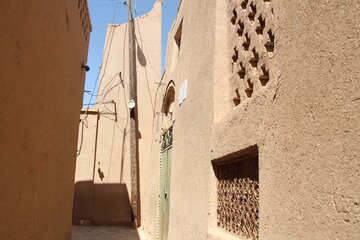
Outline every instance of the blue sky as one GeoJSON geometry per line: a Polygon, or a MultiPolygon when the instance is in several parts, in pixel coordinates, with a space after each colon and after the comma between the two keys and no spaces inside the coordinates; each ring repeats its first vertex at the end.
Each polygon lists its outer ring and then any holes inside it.
{"type": "MultiPolygon", "coordinates": [[[[92,26],[92,34],[91,32],[88,60],[88,64],[91,68],[89,72],[87,72],[85,86],[85,90],[90,91],[94,90],[94,86],[101,62],[106,33],[107,24],[112,23],[120,24],[127,22],[127,5],[123,4],[127,0],[88,0],[88,3],[90,11],[92,26]]],[[[164,68],[167,41],[167,36],[177,12],[179,0],[163,0],[163,7],[162,14],[163,12],[162,27],[162,71],[164,68]]],[[[152,9],[155,0],[133,0],[134,4],[135,15],[142,15],[148,12],[152,9]]],[[[83,103],[88,104],[92,95],[85,93],[83,103]]],[[[96,102],[96,97],[92,97],[91,102],[92,103],[96,102]]],[[[94,94],[96,94],[95,90],[94,94]]]]}

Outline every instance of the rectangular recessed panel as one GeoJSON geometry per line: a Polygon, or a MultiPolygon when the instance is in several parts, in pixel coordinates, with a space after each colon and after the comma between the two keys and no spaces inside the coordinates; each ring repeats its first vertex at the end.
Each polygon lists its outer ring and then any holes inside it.
{"type": "Polygon", "coordinates": [[[229,163],[217,166],[216,168],[218,180],[217,189],[218,204],[217,211],[217,222],[218,226],[238,235],[246,236],[247,238],[258,239],[259,223],[259,193],[258,160],[258,156],[236,160],[229,163]]]}

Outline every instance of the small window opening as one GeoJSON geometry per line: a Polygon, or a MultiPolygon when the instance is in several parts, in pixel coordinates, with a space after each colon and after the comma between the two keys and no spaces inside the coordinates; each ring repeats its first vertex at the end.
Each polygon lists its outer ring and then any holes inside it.
{"type": "Polygon", "coordinates": [[[238,36],[242,36],[244,31],[244,24],[240,19],[238,22],[239,27],[237,31],[238,35],[238,36]]]}
{"type": "Polygon", "coordinates": [[[237,17],[237,13],[235,7],[233,10],[233,17],[231,19],[232,24],[235,25],[237,17]]]}
{"type": "Polygon", "coordinates": [[[269,52],[273,52],[274,50],[274,41],[275,37],[274,34],[273,34],[271,29],[267,32],[268,34],[267,42],[265,43],[265,47],[268,53],[269,52]]]}
{"type": "Polygon", "coordinates": [[[266,86],[270,78],[269,73],[269,72],[266,68],[265,63],[261,68],[261,73],[262,73],[259,78],[260,82],[262,86],[266,86]]]}
{"type": "Polygon", "coordinates": [[[180,51],[182,36],[182,27],[183,21],[181,21],[181,22],[176,33],[174,37],[175,42],[178,48],[178,54],[180,51]]]}
{"type": "Polygon", "coordinates": [[[245,67],[244,67],[242,62],[240,62],[239,66],[240,68],[238,72],[238,74],[240,78],[240,79],[244,79],[246,72],[246,71],[245,67]]]}
{"type": "Polygon", "coordinates": [[[262,16],[263,15],[260,15],[257,21],[257,24],[256,31],[258,35],[262,35],[263,33],[264,27],[265,29],[265,21],[262,16]]]}
{"type": "Polygon", "coordinates": [[[233,158],[232,160],[214,164],[214,169],[217,179],[217,226],[240,236],[244,236],[249,239],[255,240],[259,239],[259,160],[257,148],[255,153],[254,151],[251,155],[246,155],[242,157],[233,158]]]}
{"type": "Polygon", "coordinates": [[[237,62],[239,55],[238,56],[238,51],[236,47],[234,47],[234,52],[232,57],[233,63],[237,62]]]}
{"type": "Polygon", "coordinates": [[[250,79],[248,79],[247,82],[247,88],[245,90],[246,96],[249,98],[251,98],[253,93],[253,85],[250,79]]]}
{"type": "Polygon", "coordinates": [[[253,2],[251,2],[250,7],[250,11],[248,17],[250,21],[254,21],[255,20],[255,16],[257,12],[256,6],[255,6],[253,2]]]}
{"type": "Polygon", "coordinates": [[[240,104],[241,102],[241,98],[239,93],[239,89],[237,88],[235,91],[235,97],[233,99],[234,106],[236,106],[240,104]]]}
{"type": "Polygon", "coordinates": [[[247,4],[248,4],[248,0],[243,0],[241,4],[242,9],[245,10],[246,10],[247,4]]]}
{"type": "Polygon", "coordinates": [[[252,55],[249,62],[250,62],[250,63],[253,68],[257,68],[258,63],[259,59],[259,55],[254,47],[251,52],[252,55]]]}
{"type": "Polygon", "coordinates": [[[250,38],[248,34],[249,33],[245,33],[244,37],[245,37],[244,41],[242,45],[245,51],[248,51],[249,50],[250,42],[250,38]]]}

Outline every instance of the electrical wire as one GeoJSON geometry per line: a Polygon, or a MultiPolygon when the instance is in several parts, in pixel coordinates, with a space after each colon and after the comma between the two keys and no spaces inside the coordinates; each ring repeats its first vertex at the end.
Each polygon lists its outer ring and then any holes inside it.
{"type": "MultiPolygon", "coordinates": [[[[146,44],[142,39],[142,36],[139,23],[139,19],[137,19],[139,18],[135,19],[136,25],[137,23],[138,28],[137,28],[139,33],[141,44],[146,53],[146,55],[149,55],[148,52],[146,44]]],[[[161,80],[161,76],[159,75],[154,67],[151,63],[151,59],[147,61],[151,67],[152,70],[158,78],[160,80],[161,80]]],[[[136,37],[136,41],[139,46],[141,45],[139,43],[136,37]]]]}
{"type": "MultiPolygon", "coordinates": [[[[99,87],[100,89],[102,78],[104,77],[106,68],[112,43],[114,32],[115,31],[112,27],[111,29],[114,31],[110,31],[111,37],[112,38],[108,38],[105,45],[105,48],[102,59],[104,60],[106,50],[107,52],[109,53],[107,54],[104,66],[104,70],[102,76],[100,80],[99,87]],[[110,47],[109,45],[109,41],[110,43],[110,47]],[[109,50],[108,47],[108,45],[109,47],[109,50]]],[[[102,65],[100,65],[99,69],[98,74],[95,81],[89,102],[90,103],[91,103],[92,97],[97,96],[94,94],[98,81],[99,83],[99,77],[102,69],[102,65]]],[[[113,25],[115,20],[120,2],[120,1],[116,3],[115,11],[114,12],[111,23],[113,25]]]]}
{"type": "MultiPolygon", "coordinates": [[[[82,125],[81,128],[81,133],[79,149],[77,151],[77,155],[78,157],[81,153],[81,151],[83,143],[84,127],[84,123],[86,120],[88,116],[88,111],[90,107],[90,102],[91,104],[92,99],[95,95],[94,93],[96,89],[97,83],[98,85],[100,75],[102,68],[102,66],[100,66],[99,69],[91,94],[86,110],[84,118],[83,118],[80,120],[82,125]]],[[[112,44],[113,34],[112,34],[109,48],[107,57],[106,57],[104,69],[103,74],[100,80],[99,87],[100,89],[102,79],[104,76],[109,56],[110,49],[112,44]]],[[[120,2],[119,1],[116,5],[112,20],[112,24],[114,24],[120,2]]],[[[104,54],[103,53],[103,58],[104,60],[104,55],[109,44],[109,42],[110,38],[108,38],[106,42],[104,54]]]]}
{"type": "MultiPolygon", "coordinates": [[[[126,111],[127,115],[126,117],[122,118],[121,123],[124,127],[120,126],[120,124],[114,120],[112,116],[106,114],[117,114],[110,109],[109,109],[106,103],[109,95],[118,86],[117,93],[117,102],[119,103],[123,101],[126,107],[128,101],[127,91],[129,88],[129,83],[122,78],[122,73],[125,74],[125,51],[126,33],[129,26],[126,24],[123,47],[123,71],[116,74],[110,78],[105,78],[108,80],[104,82],[106,71],[107,65],[111,51],[111,46],[113,41],[115,29],[118,26],[111,26],[105,47],[103,58],[104,66],[103,64],[103,69],[100,67],[96,82],[93,90],[91,94],[91,99],[89,102],[87,110],[88,110],[92,99],[92,97],[97,97],[96,105],[102,104],[104,110],[100,112],[101,116],[114,122],[111,146],[111,150],[110,154],[107,175],[110,176],[111,164],[113,156],[113,150],[115,142],[115,130],[117,129],[123,133],[126,136],[129,132],[128,126],[129,122],[129,111],[126,111]],[[98,93],[94,95],[95,91],[95,87],[97,86],[97,82],[99,82],[98,93]],[[121,88],[124,92],[123,98],[121,101],[120,92],[121,88]],[[106,83],[104,87],[101,86],[106,83]],[[122,84],[122,89],[120,86],[122,84]]],[[[142,39],[141,31],[140,29],[139,18],[134,18],[137,25],[141,43],[136,39],[138,46],[142,46],[148,56],[147,48],[142,39]]],[[[149,60],[148,63],[153,71],[162,83],[162,79],[149,60]]],[[[160,83],[156,91],[156,97],[158,94],[159,90],[162,85],[160,83]]],[[[138,16],[136,9],[136,2],[135,5],[134,13],[138,16]]],[[[86,110],[86,116],[83,118],[85,122],[88,115],[86,110]]],[[[82,126],[82,136],[84,130],[84,126],[82,126]]],[[[109,178],[106,179],[109,181],[109,178]]],[[[113,20],[114,23],[114,17],[113,20]]]]}

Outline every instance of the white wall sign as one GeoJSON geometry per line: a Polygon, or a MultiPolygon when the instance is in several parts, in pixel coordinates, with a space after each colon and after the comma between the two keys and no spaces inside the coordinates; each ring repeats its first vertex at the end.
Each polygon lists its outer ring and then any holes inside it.
{"type": "Polygon", "coordinates": [[[180,87],[179,92],[179,106],[183,103],[186,98],[187,94],[188,83],[188,79],[187,79],[183,81],[180,87]]]}

